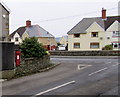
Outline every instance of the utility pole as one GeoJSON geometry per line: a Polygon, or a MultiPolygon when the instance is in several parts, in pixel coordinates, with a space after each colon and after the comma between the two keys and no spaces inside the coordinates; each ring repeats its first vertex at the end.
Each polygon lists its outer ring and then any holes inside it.
{"type": "Polygon", "coordinates": [[[51,50],[51,41],[49,32],[47,32],[48,36],[48,38],[50,46],[50,52],[51,50]]]}

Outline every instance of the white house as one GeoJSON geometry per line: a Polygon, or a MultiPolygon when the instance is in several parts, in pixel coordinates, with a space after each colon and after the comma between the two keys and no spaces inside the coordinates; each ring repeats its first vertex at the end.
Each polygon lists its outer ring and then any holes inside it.
{"type": "Polygon", "coordinates": [[[106,17],[106,10],[104,9],[102,9],[102,17],[85,18],[83,19],[68,32],[68,50],[71,51],[89,50],[102,50],[102,48],[109,44],[112,44],[114,49],[114,50],[118,50],[120,47],[120,43],[118,39],[120,36],[120,29],[117,28],[120,28],[120,16],[112,16],[106,17]]]}
{"type": "Polygon", "coordinates": [[[50,33],[38,25],[31,25],[31,21],[29,20],[26,21],[26,26],[19,27],[18,29],[13,32],[10,36],[11,42],[15,42],[13,43],[18,44],[22,43],[22,39],[23,40],[27,37],[37,37],[38,38],[38,42],[41,43],[44,47],[45,48],[49,50],[54,50],[56,48],[57,44],[54,36],[50,33]]]}

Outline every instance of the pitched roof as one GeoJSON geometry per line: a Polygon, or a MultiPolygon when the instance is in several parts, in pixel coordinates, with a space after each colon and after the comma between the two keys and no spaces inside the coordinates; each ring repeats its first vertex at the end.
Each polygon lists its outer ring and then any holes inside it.
{"type": "Polygon", "coordinates": [[[38,25],[34,25],[29,27],[28,28],[27,26],[26,31],[30,37],[54,37],[54,36],[41,27],[38,25]]]}
{"type": "Polygon", "coordinates": [[[32,25],[29,27],[24,27],[26,26],[20,27],[9,36],[12,37],[16,34],[14,33],[18,33],[20,36],[21,38],[24,32],[27,32],[30,38],[31,37],[54,37],[54,36],[41,27],[38,25],[32,25]]]}
{"type": "Polygon", "coordinates": [[[87,27],[88,29],[92,23],[97,22],[102,28],[106,30],[115,20],[119,20],[117,21],[120,22],[120,16],[113,16],[111,17],[107,17],[107,20],[105,21],[103,21],[101,17],[89,18],[85,18],[83,19],[69,31],[68,32],[67,34],[71,34],[84,33],[88,33],[86,31],[87,27]]]}
{"type": "Polygon", "coordinates": [[[20,36],[21,38],[24,32],[25,32],[26,28],[24,25],[23,27],[21,27],[16,30],[11,34],[10,33],[10,37],[13,37],[17,32],[20,36]]]}
{"type": "Polygon", "coordinates": [[[10,9],[8,8],[6,4],[5,4],[0,0],[0,6],[1,4],[3,8],[10,13],[10,9]]]}
{"type": "Polygon", "coordinates": [[[116,20],[120,23],[120,16],[110,16],[112,17],[107,17],[107,20],[105,22],[105,30],[110,27],[110,25],[114,23],[116,20]]]}
{"type": "Polygon", "coordinates": [[[68,41],[68,36],[61,36],[67,41],[68,41]]]}

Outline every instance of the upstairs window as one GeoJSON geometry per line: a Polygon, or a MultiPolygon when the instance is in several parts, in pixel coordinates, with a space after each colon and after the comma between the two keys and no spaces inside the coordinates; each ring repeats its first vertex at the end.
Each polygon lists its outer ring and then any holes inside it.
{"type": "Polygon", "coordinates": [[[74,48],[80,48],[80,43],[74,43],[74,48]]]}
{"type": "Polygon", "coordinates": [[[117,36],[116,37],[120,36],[120,32],[118,31],[113,31],[113,36],[117,36]]]}
{"type": "Polygon", "coordinates": [[[98,37],[98,32],[92,32],[91,35],[91,37],[98,37]]]}
{"type": "Polygon", "coordinates": [[[15,37],[15,41],[18,42],[18,37],[15,37]]]}
{"type": "Polygon", "coordinates": [[[80,36],[80,34],[74,34],[74,38],[79,38],[80,36]]]}
{"type": "Polygon", "coordinates": [[[90,48],[99,48],[99,43],[90,43],[90,48]]]}

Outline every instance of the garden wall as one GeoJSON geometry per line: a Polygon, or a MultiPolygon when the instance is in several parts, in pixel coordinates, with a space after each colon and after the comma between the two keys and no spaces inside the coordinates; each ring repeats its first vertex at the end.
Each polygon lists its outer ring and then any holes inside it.
{"type": "Polygon", "coordinates": [[[50,51],[51,56],[52,55],[59,56],[120,56],[120,50],[118,51],[119,50],[113,51],[115,50],[109,51],[105,50],[107,51],[50,51]]]}
{"type": "Polygon", "coordinates": [[[40,70],[44,69],[50,66],[51,65],[50,62],[50,56],[46,55],[46,56],[41,57],[43,58],[22,58],[21,61],[21,65],[16,67],[15,70],[15,76],[17,76],[17,77],[31,74],[35,73],[40,72],[40,70]]]}

